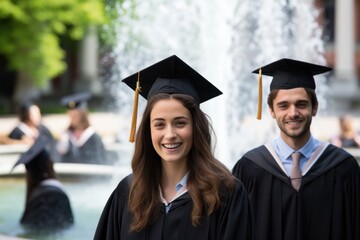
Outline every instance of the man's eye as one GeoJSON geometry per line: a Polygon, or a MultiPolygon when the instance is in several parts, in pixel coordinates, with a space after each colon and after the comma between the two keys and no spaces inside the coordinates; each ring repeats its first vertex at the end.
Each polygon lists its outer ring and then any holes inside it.
{"type": "Polygon", "coordinates": [[[306,108],[307,107],[307,103],[300,103],[296,105],[300,108],[306,108]]]}

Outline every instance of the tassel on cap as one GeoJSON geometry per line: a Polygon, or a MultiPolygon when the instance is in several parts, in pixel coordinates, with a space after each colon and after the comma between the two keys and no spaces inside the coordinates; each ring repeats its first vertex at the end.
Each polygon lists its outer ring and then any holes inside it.
{"type": "Polygon", "coordinates": [[[260,67],[259,71],[258,84],[258,104],[257,115],[257,119],[261,120],[262,114],[262,71],[260,67]]]}
{"type": "Polygon", "coordinates": [[[140,77],[140,72],[138,72],[138,76],[136,86],[134,98],[134,102],[132,115],[131,128],[130,133],[129,142],[134,142],[136,129],[137,118],[138,106],[138,102],[139,92],[141,92],[140,81],[139,83],[140,77]]]}

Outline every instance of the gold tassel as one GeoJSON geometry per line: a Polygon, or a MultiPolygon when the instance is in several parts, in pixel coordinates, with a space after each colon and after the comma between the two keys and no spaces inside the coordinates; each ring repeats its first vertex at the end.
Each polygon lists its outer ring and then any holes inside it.
{"type": "Polygon", "coordinates": [[[130,133],[129,142],[134,142],[136,129],[137,118],[138,104],[138,100],[139,92],[141,92],[140,81],[139,83],[140,77],[140,72],[138,72],[138,77],[136,85],[135,93],[134,98],[134,102],[132,115],[131,128],[130,133]]]}
{"type": "Polygon", "coordinates": [[[259,71],[258,84],[258,104],[257,115],[257,119],[261,120],[262,114],[262,71],[260,67],[259,71]]]}

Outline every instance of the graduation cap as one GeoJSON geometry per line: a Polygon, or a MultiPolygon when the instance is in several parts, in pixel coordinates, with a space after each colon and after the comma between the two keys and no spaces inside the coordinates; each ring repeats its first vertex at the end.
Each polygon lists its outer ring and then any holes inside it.
{"type": "Polygon", "coordinates": [[[333,69],[326,66],[318,65],[306,62],[285,58],[283,58],[253,71],[252,73],[259,73],[259,88],[258,111],[257,118],[261,119],[262,88],[262,75],[272,76],[273,78],[270,85],[270,90],[279,89],[284,89],[303,88],[307,88],[315,90],[316,86],[313,76],[319,74],[327,72],[333,69]]]}
{"type": "Polygon", "coordinates": [[[34,165],[39,164],[43,164],[47,161],[49,160],[49,155],[47,151],[47,147],[48,141],[47,137],[41,136],[36,139],[36,140],[32,146],[24,153],[21,156],[11,169],[11,171],[17,166],[21,164],[24,164],[27,169],[29,169],[34,165]]]}
{"type": "Polygon", "coordinates": [[[86,109],[88,99],[90,99],[91,95],[90,93],[84,92],[82,93],[78,93],[71,95],[66,96],[61,99],[61,104],[66,106],[68,110],[69,109],[86,109]]]}
{"type": "Polygon", "coordinates": [[[27,101],[24,101],[20,104],[19,109],[19,110],[21,113],[25,113],[28,112],[31,106],[35,104],[30,100],[25,100],[27,101]]]}
{"type": "Polygon", "coordinates": [[[193,97],[195,101],[200,104],[223,93],[196,71],[177,56],[173,55],[154,64],[122,80],[126,84],[135,91],[133,116],[132,119],[131,133],[129,141],[133,143],[136,126],[136,122],[138,98],[138,93],[147,100],[158,93],[181,94],[185,94],[193,97]]]}

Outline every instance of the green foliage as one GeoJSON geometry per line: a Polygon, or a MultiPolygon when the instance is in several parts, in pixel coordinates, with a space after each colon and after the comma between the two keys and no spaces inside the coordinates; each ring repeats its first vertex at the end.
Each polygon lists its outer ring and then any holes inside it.
{"type": "Polygon", "coordinates": [[[104,0],[105,4],[104,12],[105,10],[106,23],[102,24],[99,30],[100,38],[100,43],[102,47],[109,48],[113,48],[116,43],[118,39],[117,30],[119,28],[124,24],[124,20],[126,17],[131,18],[136,18],[135,14],[136,0],[104,0]]]}
{"type": "Polygon", "coordinates": [[[105,24],[107,20],[104,9],[104,4],[103,0],[1,0],[0,9],[0,54],[4,55],[8,60],[10,67],[15,70],[19,70],[25,72],[33,79],[38,86],[42,86],[51,78],[63,72],[66,68],[65,62],[63,61],[65,53],[60,46],[60,36],[67,36],[71,39],[78,40],[83,36],[88,26],[105,24]]]}

